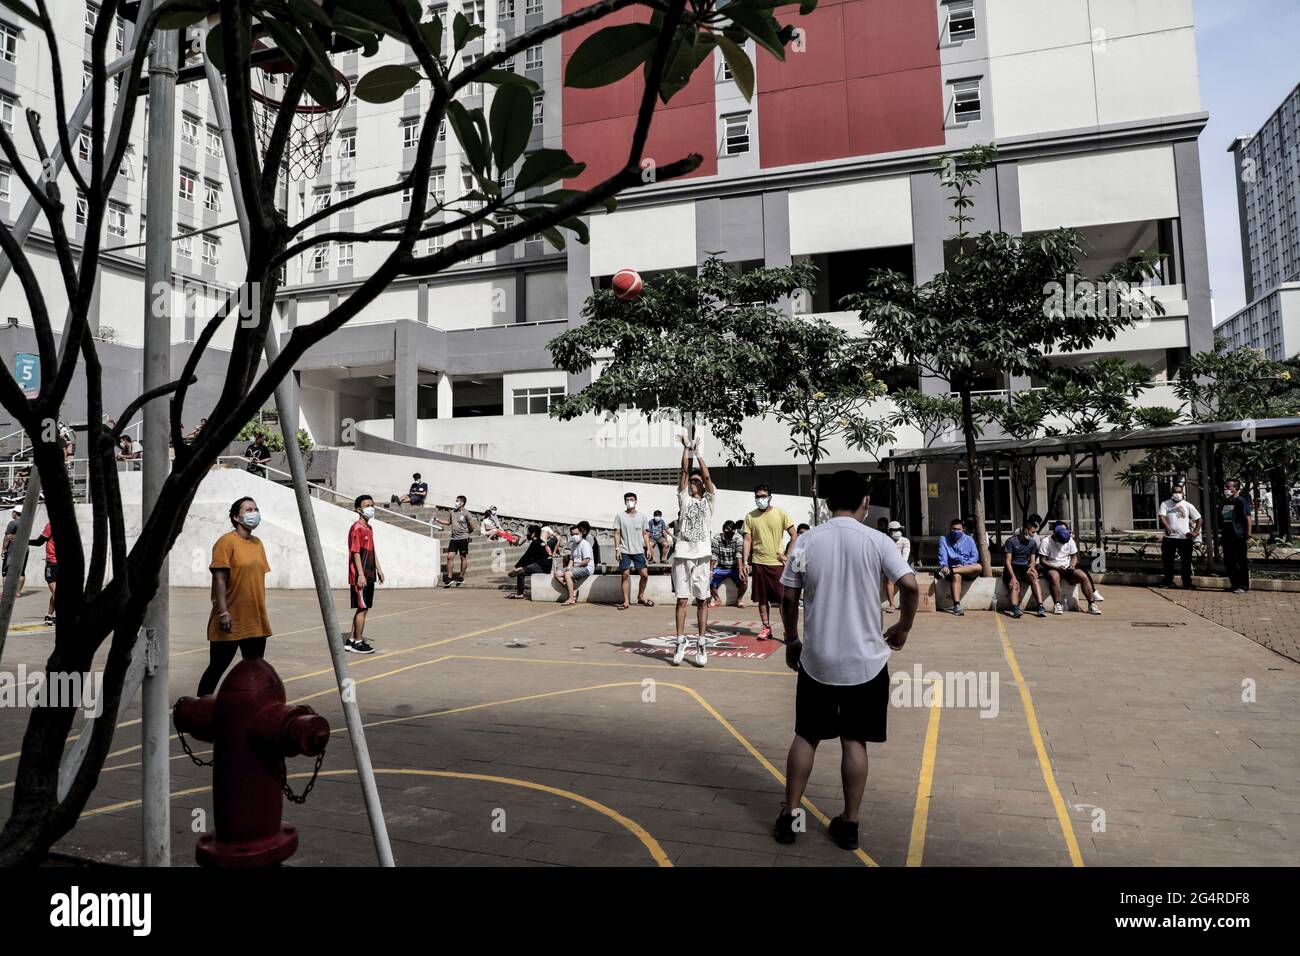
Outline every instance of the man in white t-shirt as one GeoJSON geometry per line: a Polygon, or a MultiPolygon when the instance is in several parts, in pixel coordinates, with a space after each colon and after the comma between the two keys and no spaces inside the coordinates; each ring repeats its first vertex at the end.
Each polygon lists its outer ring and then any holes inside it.
{"type": "Polygon", "coordinates": [[[1086,597],[1088,614],[1098,615],[1102,612],[1097,606],[1091,581],[1077,566],[1079,551],[1077,543],[1073,539],[1068,523],[1059,519],[1053,523],[1051,532],[1040,540],[1039,549],[1040,563],[1048,581],[1054,604],[1053,614],[1061,614],[1065,611],[1062,602],[1062,585],[1078,584],[1086,597]]]}
{"type": "Polygon", "coordinates": [[[698,451],[699,440],[690,441],[684,436],[679,436],[683,447],[679,476],[679,511],[676,542],[672,559],[672,574],[676,607],[676,646],[672,661],[675,666],[683,661],[688,642],[685,633],[687,609],[693,598],[697,606],[698,642],[696,664],[703,667],[707,662],[706,637],[710,591],[712,548],[711,526],[716,488],[698,451]],[[699,467],[691,470],[690,459],[693,450],[699,467]]]}
{"type": "Polygon", "coordinates": [[[1162,541],[1163,579],[1160,588],[1171,588],[1174,584],[1174,559],[1176,554],[1180,561],[1182,582],[1185,589],[1194,589],[1192,578],[1192,556],[1194,544],[1200,533],[1203,520],[1201,513],[1185,498],[1185,485],[1180,481],[1173,485],[1170,498],[1159,505],[1158,516],[1164,532],[1162,541]]]}
{"type": "Polygon", "coordinates": [[[794,811],[800,806],[820,741],[837,737],[841,740],[844,811],[829,824],[832,838],[845,850],[858,848],[858,814],[868,772],[866,742],[885,742],[889,701],[888,656],[905,644],[917,609],[919,591],[914,574],[890,537],[864,525],[869,503],[866,479],[856,471],[839,471],[818,483],[832,513],[831,520],[799,536],[783,574],[782,620],[787,641],[787,664],[797,671],[795,734],[788,756],[785,801],[774,828],[774,838],[783,845],[795,842],[794,811]],[[895,584],[901,595],[901,619],[882,635],[882,610],[878,585],[882,575],[895,584]],[[804,601],[804,640],[799,637],[800,598],[804,601]]]}

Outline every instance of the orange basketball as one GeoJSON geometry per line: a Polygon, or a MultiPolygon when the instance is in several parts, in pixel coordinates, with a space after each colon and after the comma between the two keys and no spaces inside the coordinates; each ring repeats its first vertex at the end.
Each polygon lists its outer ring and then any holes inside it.
{"type": "Polygon", "coordinates": [[[623,269],[614,275],[612,281],[612,288],[617,298],[624,301],[629,301],[638,297],[643,289],[643,281],[638,273],[631,269],[623,269]]]}

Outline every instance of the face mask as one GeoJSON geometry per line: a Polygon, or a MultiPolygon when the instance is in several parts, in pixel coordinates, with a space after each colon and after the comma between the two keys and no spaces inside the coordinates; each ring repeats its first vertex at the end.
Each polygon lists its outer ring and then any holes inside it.
{"type": "Polygon", "coordinates": [[[459,511],[463,509],[463,504],[459,502],[457,502],[455,506],[455,511],[459,511]]]}
{"type": "Polygon", "coordinates": [[[582,538],[580,534],[572,534],[571,537],[572,542],[576,543],[581,542],[582,538]]]}
{"type": "Polygon", "coordinates": [[[375,512],[375,508],[373,506],[362,509],[361,515],[367,520],[369,520],[374,517],[375,512]]]}
{"type": "Polygon", "coordinates": [[[1225,487],[1223,491],[1224,497],[1230,498],[1235,497],[1235,494],[1231,488],[1225,487]]]}
{"type": "Polygon", "coordinates": [[[1069,529],[1059,528],[1055,532],[1055,536],[1062,544],[1070,542],[1070,533],[1069,529]]]}
{"type": "Polygon", "coordinates": [[[952,530],[949,534],[949,539],[951,543],[955,544],[959,542],[964,535],[964,532],[960,530],[952,530]]]}
{"type": "Polygon", "coordinates": [[[625,507],[627,511],[631,511],[635,509],[636,505],[636,500],[626,500],[625,503],[625,507]]]}
{"type": "Polygon", "coordinates": [[[1178,502],[1182,502],[1184,499],[1184,494],[1175,492],[1171,496],[1173,501],[1178,502]]]}
{"type": "Polygon", "coordinates": [[[243,524],[250,530],[254,529],[260,524],[261,518],[259,511],[254,510],[243,514],[242,517],[243,524]]]}
{"type": "Polygon", "coordinates": [[[770,504],[770,499],[766,497],[756,497],[755,500],[756,507],[760,510],[766,510],[770,504]]]}
{"type": "Polygon", "coordinates": [[[895,540],[899,540],[902,536],[902,532],[898,530],[890,531],[890,536],[895,540]]]}

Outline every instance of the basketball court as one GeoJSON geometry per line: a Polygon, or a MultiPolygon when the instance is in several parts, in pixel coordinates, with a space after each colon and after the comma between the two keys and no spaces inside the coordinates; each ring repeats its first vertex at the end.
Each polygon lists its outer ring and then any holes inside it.
{"type": "MultiPolygon", "coordinates": [[[[1297,756],[1288,740],[1300,712],[1300,666],[1145,590],[1110,588],[1103,618],[1006,619],[987,613],[921,615],[907,647],[890,662],[894,679],[888,743],[872,747],[859,853],[841,851],[828,839],[824,821],[839,812],[838,745],[823,744],[805,803],[808,829],[793,847],[777,846],[768,833],[779,806],[793,711],[793,679],[775,642],[757,642],[755,610],[722,609],[707,667],[669,664],[661,640],[671,629],[672,606],[627,609],[511,602],[488,590],[389,591],[372,614],[367,630],[379,653],[348,658],[397,864],[710,866],[1127,865],[1294,865],[1300,861],[1297,756]]],[[[300,827],[301,847],[292,865],[368,865],[376,859],[313,593],[275,592],[268,657],[286,681],[288,697],[326,714],[334,733],[317,783],[303,806],[286,804],[286,821],[300,827]]],[[[56,850],[113,863],[135,863],[140,853],[138,726],[124,725],[86,813],[56,850]]],[[[195,766],[172,738],[172,862],[192,863],[196,818],[210,826],[210,768],[195,766]]],[[[173,594],[172,686],[175,696],[191,691],[206,663],[206,593],[176,590],[173,594]]],[[[10,711],[0,726],[0,804],[8,801],[24,719],[10,711]]],[[[19,624],[9,640],[12,665],[42,661],[49,639],[41,626],[19,624]]],[[[298,757],[288,768],[299,793],[311,777],[311,761],[298,757]]],[[[39,621],[40,594],[21,598],[19,621],[39,621]]],[[[346,595],[334,595],[344,622],[346,595]]]]}

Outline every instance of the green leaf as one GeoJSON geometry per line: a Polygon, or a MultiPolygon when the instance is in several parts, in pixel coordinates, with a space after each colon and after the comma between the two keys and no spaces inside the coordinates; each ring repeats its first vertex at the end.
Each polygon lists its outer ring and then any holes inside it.
{"type": "Polygon", "coordinates": [[[780,60],[785,61],[785,50],[771,17],[764,12],[732,2],[727,8],[725,12],[737,26],[780,60]]]}
{"type": "Polygon", "coordinates": [[[219,72],[225,74],[225,50],[219,29],[215,28],[208,32],[205,43],[207,58],[216,68],[219,72]]]}
{"type": "Polygon", "coordinates": [[[482,25],[471,25],[467,18],[461,12],[457,12],[453,21],[453,42],[455,51],[461,50],[470,42],[485,35],[486,31],[482,25]]]}
{"type": "MultiPolygon", "coordinates": [[[[716,41],[712,35],[701,35],[692,27],[682,27],[671,46],[668,61],[659,90],[660,99],[666,103],[678,92],[688,84],[692,75],[701,63],[712,54],[716,41]]],[[[651,63],[647,62],[645,69],[648,81],[651,63]]]]}
{"type": "Polygon", "coordinates": [[[544,186],[562,179],[576,177],[586,168],[584,163],[576,163],[564,149],[540,149],[527,156],[516,178],[515,188],[518,193],[527,189],[544,186]]]}
{"type": "Polygon", "coordinates": [[[421,35],[429,51],[436,57],[441,58],[443,43],[444,26],[441,17],[435,17],[430,21],[421,25],[420,30],[421,35]]]}
{"type": "Polygon", "coordinates": [[[373,31],[349,27],[343,27],[335,25],[335,29],[337,33],[359,44],[362,48],[362,56],[368,58],[377,54],[379,47],[379,37],[373,31]]]}
{"type": "Polygon", "coordinates": [[[591,89],[609,85],[626,76],[651,57],[660,34],[659,28],[648,24],[624,24],[603,29],[584,40],[570,58],[565,73],[565,85],[574,88],[591,89]]]}
{"type": "Polygon", "coordinates": [[[493,98],[490,119],[491,141],[494,160],[498,169],[505,169],[513,165],[523,154],[527,146],[532,130],[533,97],[531,92],[519,85],[507,84],[499,87],[493,98]]]}
{"type": "MultiPolygon", "coordinates": [[[[487,168],[489,160],[487,147],[479,133],[476,123],[460,103],[453,100],[447,104],[446,115],[474,171],[481,171],[487,168]]],[[[476,110],[480,114],[481,119],[481,110],[476,110]]]]}
{"type": "Polygon", "coordinates": [[[391,102],[398,99],[421,81],[421,74],[406,65],[390,64],[378,67],[362,77],[356,85],[354,92],[359,99],[375,104],[391,102]]]}
{"type": "Polygon", "coordinates": [[[717,43],[723,54],[724,58],[741,93],[747,101],[751,101],[754,88],[755,78],[753,65],[743,48],[722,34],[717,34],[717,43]]]}

